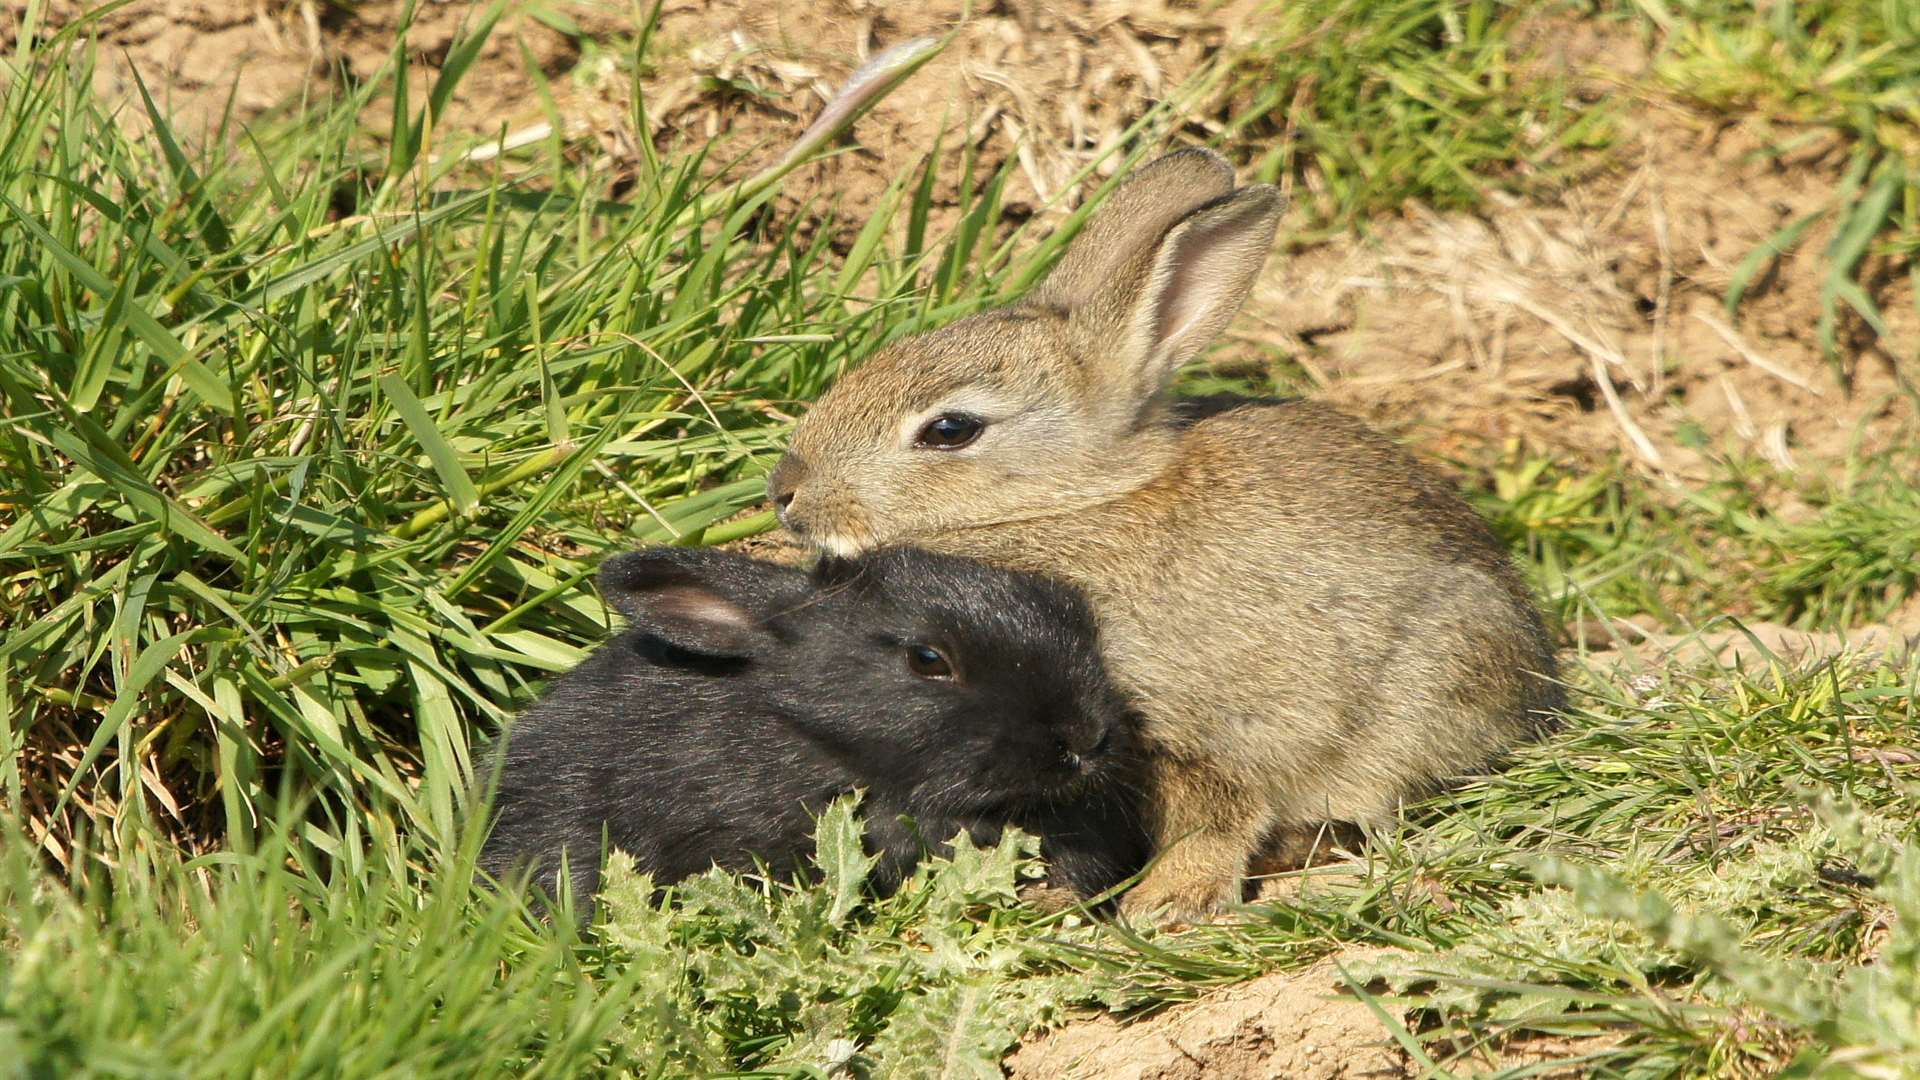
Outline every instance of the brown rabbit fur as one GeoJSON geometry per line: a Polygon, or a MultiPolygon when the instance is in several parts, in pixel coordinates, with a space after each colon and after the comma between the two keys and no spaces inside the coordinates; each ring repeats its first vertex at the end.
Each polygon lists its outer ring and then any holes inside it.
{"type": "Polygon", "coordinates": [[[1182,150],[1152,163],[1115,191],[1039,287],[1020,301],[890,345],[848,374],[803,418],[769,488],[785,523],[817,549],[842,555],[902,541],[1067,578],[1087,591],[1099,616],[1112,670],[1142,703],[1160,858],[1122,904],[1128,914],[1192,918],[1236,899],[1251,856],[1293,846],[1328,821],[1384,827],[1404,801],[1485,764],[1542,727],[1560,702],[1551,643],[1528,592],[1496,538],[1448,484],[1365,424],[1317,403],[1246,404],[1188,424],[1173,421],[1164,390],[1178,367],[1197,356],[1234,318],[1267,256],[1284,203],[1271,186],[1233,187],[1232,171],[1212,153],[1182,150]]]}

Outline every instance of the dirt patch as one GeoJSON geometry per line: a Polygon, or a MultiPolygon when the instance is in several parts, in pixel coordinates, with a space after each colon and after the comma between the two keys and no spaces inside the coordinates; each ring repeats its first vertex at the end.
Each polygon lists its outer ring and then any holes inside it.
{"type": "MultiPolygon", "coordinates": [[[[1296,972],[1269,974],[1131,1023],[1102,1014],[1029,1039],[1002,1064],[1010,1080],[1401,1080],[1423,1074],[1368,1005],[1350,990],[1339,968],[1393,956],[1389,951],[1349,951],[1296,972]]],[[[1584,1075],[1576,1066],[1554,1066],[1606,1048],[1615,1040],[1604,1037],[1558,1038],[1523,1032],[1496,1045],[1478,1045],[1445,1064],[1453,1076],[1475,1076],[1527,1067],[1529,1075],[1556,1078],[1584,1075]]],[[[1382,1003],[1397,1020],[1404,1019],[1390,1001],[1382,1003]]],[[[1437,1060],[1445,1056],[1437,1045],[1428,1050],[1437,1060]]]]}
{"type": "MultiPolygon", "coordinates": [[[[224,123],[251,125],[272,114],[320,101],[371,78],[390,56],[403,5],[396,2],[340,4],[316,0],[138,0],[98,18],[91,27],[98,44],[94,87],[107,107],[120,107],[131,122],[141,113],[136,80],[143,82],[178,135],[190,143],[205,143],[224,123]]],[[[606,6],[575,0],[554,0],[542,7],[543,18],[512,12],[500,23],[456,97],[450,120],[482,132],[534,105],[533,73],[554,77],[570,71],[580,57],[579,42],[595,34],[613,36],[632,19],[608,16],[606,6]]],[[[406,39],[419,101],[462,28],[480,17],[484,4],[422,2],[406,39]]],[[[51,0],[42,19],[44,28],[63,27],[97,5],[79,0],[51,0]]],[[[0,13],[0,43],[11,50],[24,16],[24,4],[10,3],[0,13]]]]}
{"type": "Polygon", "coordinates": [[[1771,655],[1789,663],[1842,654],[1906,656],[1920,643],[1920,630],[1905,630],[1880,624],[1852,627],[1843,632],[1811,631],[1769,623],[1755,623],[1742,630],[1728,630],[1691,634],[1650,633],[1612,652],[1618,655],[1626,652],[1658,665],[1685,666],[1708,662],[1731,666],[1763,662],[1771,655]]]}
{"type": "Polygon", "coordinates": [[[791,194],[792,204],[829,192],[856,226],[893,178],[918,164],[938,143],[950,153],[935,190],[936,207],[953,208],[964,145],[976,153],[975,182],[1011,160],[1013,168],[1004,199],[1012,218],[1072,208],[1084,191],[1074,178],[1159,99],[1192,74],[1228,40],[1251,3],[1238,0],[1205,14],[1160,0],[1050,3],[1012,2],[970,5],[946,0],[918,5],[836,0],[812,5],[688,4],[662,18],[668,56],[685,55],[687,67],[669,60],[656,77],[657,140],[666,133],[704,143],[711,139],[754,162],[771,157],[857,63],[883,46],[921,36],[952,34],[946,50],[864,119],[855,131],[858,150],[811,167],[791,194]],[[751,98],[716,100],[710,91],[714,74],[755,87],[751,98]]]}
{"type": "Polygon", "coordinates": [[[1006,1073],[1016,1080],[1266,1080],[1346,1080],[1350,1078],[1399,1078],[1409,1075],[1404,1054],[1365,1003],[1345,992],[1334,960],[1326,960],[1298,973],[1268,975],[1129,1025],[1105,1016],[1070,1025],[1030,1041],[1005,1061],[1006,1073]]]}
{"type": "Polygon", "coordinates": [[[1682,668],[1710,664],[1726,667],[1753,667],[1777,659],[1792,666],[1813,659],[1849,654],[1865,658],[1887,657],[1897,663],[1920,649],[1920,618],[1895,618],[1891,623],[1854,626],[1841,631],[1813,631],[1767,622],[1749,623],[1740,628],[1715,629],[1683,634],[1665,633],[1650,625],[1651,621],[1615,620],[1607,627],[1585,626],[1582,633],[1594,647],[1585,657],[1595,665],[1632,668],[1682,668]]]}
{"type": "Polygon", "coordinates": [[[1763,459],[1785,469],[1893,447],[1912,436],[1917,396],[1905,369],[1920,341],[1920,320],[1907,276],[1869,263],[1865,277],[1891,332],[1879,340],[1847,310],[1839,315],[1839,365],[1852,387],[1838,381],[1816,337],[1831,219],[1816,224],[1793,251],[1755,279],[1735,317],[1722,304],[1736,266],[1783,226],[1828,205],[1847,162],[1836,140],[1813,138],[1788,155],[1775,152],[1780,134],[1735,125],[1626,88],[1651,60],[1632,32],[1582,19],[1541,62],[1566,65],[1586,91],[1623,97],[1617,124],[1626,136],[1616,169],[1534,202],[1497,198],[1478,213],[1439,215],[1414,208],[1360,240],[1340,240],[1282,261],[1261,283],[1238,330],[1244,345],[1286,343],[1324,396],[1387,423],[1428,427],[1413,437],[1438,444],[1518,437],[1545,448],[1589,456],[1623,452],[1648,472],[1689,481],[1710,475],[1716,454],[1763,459]]]}
{"type": "MultiPolygon", "coordinates": [[[[915,37],[952,34],[947,49],[855,126],[852,151],[808,167],[789,182],[779,204],[809,228],[825,204],[838,205],[848,241],[894,177],[915,166],[938,144],[948,152],[934,192],[936,232],[954,209],[967,146],[977,184],[1010,160],[1015,164],[1003,197],[1011,218],[1068,211],[1085,192],[1080,172],[1119,141],[1122,132],[1220,50],[1257,0],[1235,0],[1205,11],[1161,0],[907,4],[846,0],[801,5],[747,4],[732,0],[669,0],[663,5],[641,79],[643,110],[635,107],[630,66],[645,4],[622,10],[596,0],[554,0],[507,14],[459,85],[440,128],[443,144],[471,146],[473,134],[539,142],[555,129],[576,153],[588,154],[614,193],[643,162],[642,140],[662,152],[705,146],[709,166],[748,171],[777,157],[855,67],[875,51],[915,37]]],[[[205,139],[228,111],[241,124],[373,80],[391,57],[403,7],[395,0],[342,4],[305,0],[140,0],[100,20],[97,87],[108,101],[137,105],[136,70],[185,139],[205,139]]],[[[484,9],[483,3],[422,3],[405,39],[418,100],[460,34],[484,9]]],[[[80,0],[54,0],[45,23],[60,26],[85,10],[80,0]]],[[[0,11],[0,48],[11,48],[23,8],[0,11]]],[[[383,129],[391,104],[380,98],[367,108],[369,131],[383,129]]],[[[1110,175],[1119,162],[1109,160],[1096,175],[1110,175]]]]}

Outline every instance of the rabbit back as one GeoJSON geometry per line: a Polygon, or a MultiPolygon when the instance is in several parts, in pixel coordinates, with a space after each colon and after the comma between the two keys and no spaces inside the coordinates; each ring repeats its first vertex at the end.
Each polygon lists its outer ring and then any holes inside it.
{"type": "Polygon", "coordinates": [[[1129,691],[1153,705],[1149,752],[1211,761],[1272,794],[1282,819],[1385,824],[1400,802],[1490,762],[1546,725],[1561,702],[1551,639],[1521,577],[1495,535],[1445,481],[1384,436],[1325,404],[1293,400],[1231,408],[1183,426],[1173,468],[1128,496],[1072,515],[929,535],[919,541],[935,548],[1066,577],[1093,597],[1110,666],[1129,691]]]}

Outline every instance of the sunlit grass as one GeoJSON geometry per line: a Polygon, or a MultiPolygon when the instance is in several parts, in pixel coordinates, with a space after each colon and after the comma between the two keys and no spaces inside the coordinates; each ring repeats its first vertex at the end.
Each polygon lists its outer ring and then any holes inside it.
{"type": "Polygon", "coordinates": [[[954,234],[929,237],[923,226],[938,150],[897,182],[843,256],[766,209],[777,175],[746,182],[697,157],[658,162],[612,202],[604,178],[552,148],[530,149],[511,177],[422,152],[422,133],[474,49],[459,42],[434,87],[408,89],[402,67],[329,111],[186,156],[156,112],[146,136],[128,135],[89,93],[85,49],[48,47],[0,113],[0,360],[7,525],[0,533],[7,620],[0,659],[8,799],[56,861],[79,823],[108,838],[136,819],[194,842],[248,843],[267,791],[312,792],[311,825],[348,859],[415,829],[443,839],[469,810],[473,743],[605,630],[607,615],[584,581],[600,552],[647,543],[711,543],[769,528],[769,514],[748,515],[792,411],[879,339],[974,307],[1049,258],[1060,242],[1013,245],[998,202],[1005,175],[971,171],[954,234]],[[373,146],[356,133],[360,107],[377,90],[428,101],[373,146]]]}
{"type": "MultiPolygon", "coordinates": [[[[1596,1075],[1705,1077],[1846,1066],[1920,1070],[1915,982],[1916,665],[1865,658],[1656,670],[1614,653],[1570,663],[1575,705],[1562,731],[1491,776],[1423,805],[1357,856],[1303,873],[1297,893],[1231,924],[1154,937],[1014,904],[1015,851],[970,853],[878,903],[845,877],[802,889],[711,875],[660,899],[622,873],[600,927],[577,935],[470,881],[485,737],[608,627],[588,575],[603,551],[646,543],[712,543],[765,529],[760,480],[795,412],[877,341],[969,311],[1035,279],[1074,224],[1043,240],[1002,220],[999,174],[968,160],[953,232],[927,230],[939,149],[895,182],[844,253],[768,209],[774,190],[697,157],[651,161],[619,195],[556,141],[474,168],[430,122],[473,52],[456,44],[437,86],[408,86],[392,71],[336,107],[187,151],[155,113],[132,136],[90,93],[84,49],[54,43],[0,105],[0,763],[8,830],[0,834],[0,1060],[39,1075],[820,1075],[834,1065],[907,1076],[934,1060],[983,1076],[1023,1031],[1084,1004],[1141,1012],[1355,945],[1396,948],[1374,985],[1441,1067],[1479,1047],[1535,1033],[1568,1038],[1596,1075]],[[362,106],[379,95],[400,102],[390,129],[368,140],[362,106]]],[[[1728,614],[1831,628],[1885,617],[1919,590],[1914,462],[1895,454],[1826,483],[1728,460],[1713,483],[1683,490],[1516,447],[1455,465],[1560,622],[1636,614],[1678,631],[1728,614]]],[[[1507,81],[1502,5],[1307,3],[1240,72],[1261,71],[1236,138],[1293,130],[1258,167],[1312,190],[1315,229],[1415,198],[1458,205],[1601,137],[1599,118],[1507,81]]],[[[1282,376],[1195,372],[1187,391],[1287,389],[1282,376]]],[[[846,849],[857,826],[835,815],[822,840],[846,849]]],[[[1148,153],[1159,115],[1115,154],[1148,153]]]]}
{"type": "Polygon", "coordinates": [[[1851,356],[1842,335],[1843,318],[1857,320],[1872,337],[1899,351],[1870,287],[1879,255],[1918,283],[1912,257],[1920,240],[1920,199],[1915,196],[1920,147],[1920,7],[1895,0],[1834,0],[1766,5],[1727,0],[1610,0],[1600,6],[1629,13],[1653,27],[1659,38],[1658,80],[1700,105],[1747,120],[1771,133],[1767,153],[1786,154],[1822,138],[1837,137],[1850,160],[1847,172],[1827,203],[1783,226],[1734,269],[1725,299],[1731,310],[1777,258],[1805,241],[1814,224],[1832,223],[1825,249],[1817,337],[1835,373],[1843,382],[1851,376],[1851,356]]]}

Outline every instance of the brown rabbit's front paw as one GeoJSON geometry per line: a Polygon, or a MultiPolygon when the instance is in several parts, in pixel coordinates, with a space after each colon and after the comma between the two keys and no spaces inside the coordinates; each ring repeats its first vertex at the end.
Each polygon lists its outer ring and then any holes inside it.
{"type": "Polygon", "coordinates": [[[1174,879],[1164,875],[1150,873],[1148,877],[1124,895],[1119,902],[1120,913],[1128,922],[1155,926],[1164,929],[1177,929],[1206,921],[1223,910],[1231,900],[1233,891],[1230,884],[1208,879],[1174,879]]]}

